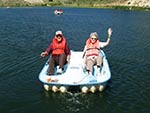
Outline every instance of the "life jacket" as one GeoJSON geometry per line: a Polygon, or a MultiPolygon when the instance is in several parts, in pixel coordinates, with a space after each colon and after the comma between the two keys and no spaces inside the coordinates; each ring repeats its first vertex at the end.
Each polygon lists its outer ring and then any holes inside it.
{"type": "Polygon", "coordinates": [[[63,36],[61,42],[58,42],[56,38],[54,36],[52,43],[52,55],[56,55],[63,54],[65,52],[66,40],[63,36]]]}
{"type": "Polygon", "coordinates": [[[91,39],[89,38],[86,42],[86,54],[87,58],[89,56],[98,56],[99,55],[99,51],[100,47],[99,44],[99,40],[95,40],[97,41],[95,43],[91,43],[91,39]]]}

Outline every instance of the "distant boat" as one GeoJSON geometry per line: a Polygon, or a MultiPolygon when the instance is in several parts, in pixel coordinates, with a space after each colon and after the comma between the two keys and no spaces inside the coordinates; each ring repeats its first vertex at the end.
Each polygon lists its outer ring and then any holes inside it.
{"type": "Polygon", "coordinates": [[[62,15],[63,14],[63,10],[62,9],[58,10],[55,9],[54,12],[55,15],[62,15]]]}

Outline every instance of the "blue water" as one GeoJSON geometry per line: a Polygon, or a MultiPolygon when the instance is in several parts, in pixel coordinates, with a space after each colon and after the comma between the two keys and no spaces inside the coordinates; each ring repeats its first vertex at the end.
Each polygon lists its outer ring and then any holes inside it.
{"type": "Polygon", "coordinates": [[[75,8],[66,8],[62,7],[64,14],[61,16],[56,16],[53,14],[53,10],[58,7],[32,7],[28,8],[0,8],[0,90],[0,109],[1,113],[93,113],[149,113],[150,111],[150,68],[150,12],[138,11],[129,11],[105,9],[75,8]],[[108,83],[108,87],[102,92],[83,94],[78,92],[62,94],[58,93],[48,92],[44,90],[43,85],[38,79],[38,75],[47,59],[48,58],[41,58],[40,53],[45,50],[45,49],[51,41],[56,30],[62,30],[72,50],[83,50],[84,44],[90,33],[96,31],[99,35],[99,39],[104,42],[107,38],[107,30],[110,26],[113,29],[113,33],[110,45],[103,49],[107,57],[111,69],[112,77],[108,83]]]}

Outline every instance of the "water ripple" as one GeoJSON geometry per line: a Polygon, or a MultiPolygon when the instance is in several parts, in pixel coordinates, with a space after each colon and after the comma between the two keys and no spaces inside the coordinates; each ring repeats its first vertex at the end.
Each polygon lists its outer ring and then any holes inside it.
{"type": "Polygon", "coordinates": [[[150,40],[149,41],[150,34],[149,30],[150,26],[150,17],[149,12],[127,11],[115,10],[80,8],[63,8],[65,12],[63,16],[54,16],[53,11],[55,7],[38,7],[34,8],[8,8],[10,9],[2,8],[0,10],[0,27],[1,25],[0,34],[0,53],[0,89],[1,87],[0,98],[2,107],[0,107],[1,112],[10,113],[14,113],[22,111],[24,113],[29,113],[33,112],[38,113],[47,113],[51,112],[56,113],[60,113],[64,112],[75,113],[79,112],[86,113],[150,113],[150,86],[149,82],[150,78],[150,40]],[[42,83],[38,79],[38,75],[47,59],[48,58],[40,58],[40,54],[48,45],[52,39],[56,30],[62,30],[72,50],[83,50],[86,39],[89,37],[90,33],[96,31],[99,35],[99,39],[104,42],[107,38],[107,29],[112,26],[113,32],[110,45],[103,49],[106,54],[111,70],[112,76],[105,91],[101,93],[97,92],[94,94],[70,93],[64,94],[48,92],[44,91],[42,83]]]}

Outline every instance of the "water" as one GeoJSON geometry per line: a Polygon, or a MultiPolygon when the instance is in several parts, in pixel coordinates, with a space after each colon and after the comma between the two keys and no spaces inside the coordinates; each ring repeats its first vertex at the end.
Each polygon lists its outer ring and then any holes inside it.
{"type": "Polygon", "coordinates": [[[0,90],[0,109],[1,113],[93,113],[150,113],[150,86],[149,82],[150,78],[150,30],[150,12],[138,11],[107,10],[103,9],[75,8],[63,8],[64,12],[63,16],[54,16],[53,11],[56,7],[33,7],[29,8],[0,8],[0,90]],[[40,54],[48,45],[52,39],[56,30],[62,30],[72,50],[83,50],[84,44],[90,33],[94,31],[98,32],[100,41],[105,41],[107,36],[107,30],[110,26],[113,30],[113,33],[110,45],[103,49],[107,57],[112,73],[112,77],[108,84],[108,86],[102,93],[98,92],[94,93],[84,94],[78,92],[63,94],[59,93],[47,92],[43,89],[42,84],[38,79],[38,75],[47,59],[48,58],[41,58],[40,54]]]}

